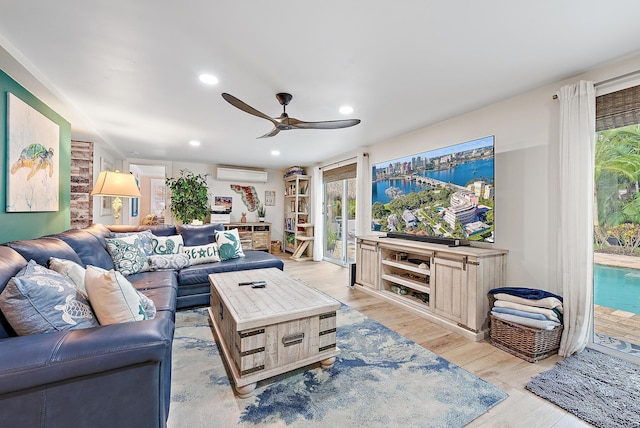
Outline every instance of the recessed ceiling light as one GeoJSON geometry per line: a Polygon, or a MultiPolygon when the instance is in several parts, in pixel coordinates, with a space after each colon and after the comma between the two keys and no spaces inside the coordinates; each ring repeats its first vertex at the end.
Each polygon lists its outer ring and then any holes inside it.
{"type": "Polygon", "coordinates": [[[271,153],[272,156],[278,156],[280,155],[280,151],[276,150],[272,150],[271,153]]]}
{"type": "Polygon", "coordinates": [[[201,145],[201,142],[196,140],[192,140],[188,143],[192,146],[196,147],[201,145]]]}
{"type": "Polygon", "coordinates": [[[210,85],[214,85],[218,83],[218,79],[214,76],[210,74],[202,74],[199,76],[199,80],[204,83],[210,85]]]}
{"type": "Polygon", "coordinates": [[[353,108],[350,106],[344,106],[339,109],[340,113],[345,115],[353,113],[353,108]]]}

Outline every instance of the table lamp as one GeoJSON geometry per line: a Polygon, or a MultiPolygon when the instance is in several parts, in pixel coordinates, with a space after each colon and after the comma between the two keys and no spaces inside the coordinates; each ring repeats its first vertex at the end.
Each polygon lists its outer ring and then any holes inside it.
{"type": "Polygon", "coordinates": [[[120,216],[122,205],[121,197],[142,197],[137,184],[135,178],[132,174],[115,171],[101,171],[94,187],[91,193],[92,196],[109,196],[114,197],[112,205],[115,225],[120,224],[120,216]]]}

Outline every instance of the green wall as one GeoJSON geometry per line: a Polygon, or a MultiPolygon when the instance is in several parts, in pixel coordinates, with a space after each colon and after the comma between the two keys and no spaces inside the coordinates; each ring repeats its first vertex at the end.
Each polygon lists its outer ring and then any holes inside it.
{"type": "Polygon", "coordinates": [[[16,240],[29,239],[66,230],[70,227],[70,173],[71,125],[65,120],[0,69],[0,136],[2,136],[2,145],[0,149],[0,161],[2,165],[3,172],[0,176],[0,243],[16,240]],[[10,213],[6,213],[6,204],[7,190],[6,185],[10,167],[7,157],[8,146],[7,141],[7,92],[11,92],[48,118],[59,125],[60,129],[59,164],[60,171],[59,206],[59,212],[10,213]]]}

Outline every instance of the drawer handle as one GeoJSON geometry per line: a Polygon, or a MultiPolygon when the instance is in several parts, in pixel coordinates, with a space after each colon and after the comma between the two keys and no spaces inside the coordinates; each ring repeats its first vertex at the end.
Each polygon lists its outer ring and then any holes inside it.
{"type": "Polygon", "coordinates": [[[282,342],[285,347],[301,343],[304,337],[304,333],[298,333],[286,336],[282,337],[282,342]]]}

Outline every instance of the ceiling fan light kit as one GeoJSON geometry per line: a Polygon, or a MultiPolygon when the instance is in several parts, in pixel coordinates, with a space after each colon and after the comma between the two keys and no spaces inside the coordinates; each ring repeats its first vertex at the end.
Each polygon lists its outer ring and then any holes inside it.
{"type": "Polygon", "coordinates": [[[247,113],[267,120],[273,123],[275,129],[257,138],[263,138],[272,137],[276,135],[281,131],[293,129],[336,129],[350,127],[360,123],[360,119],[352,119],[327,121],[305,122],[289,116],[286,112],[286,107],[294,97],[288,93],[280,93],[276,94],[276,98],[283,107],[283,113],[278,117],[273,118],[261,112],[228,93],[222,93],[222,97],[233,106],[247,113]]]}

